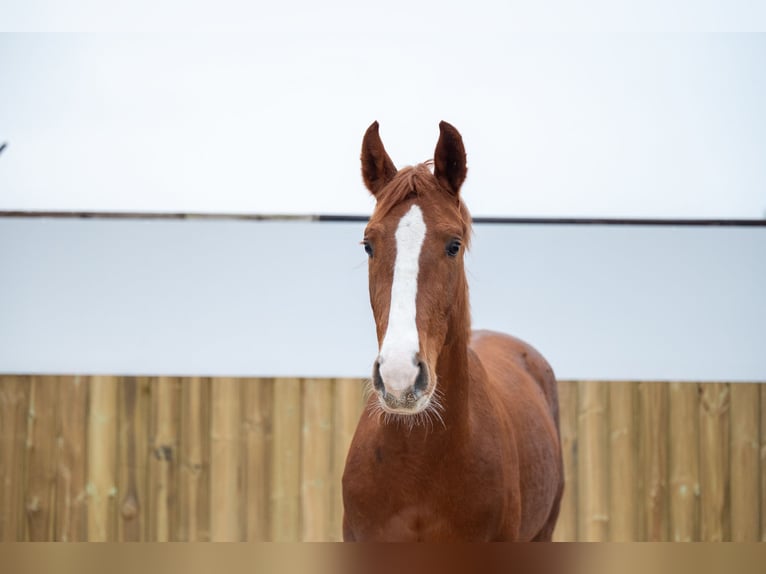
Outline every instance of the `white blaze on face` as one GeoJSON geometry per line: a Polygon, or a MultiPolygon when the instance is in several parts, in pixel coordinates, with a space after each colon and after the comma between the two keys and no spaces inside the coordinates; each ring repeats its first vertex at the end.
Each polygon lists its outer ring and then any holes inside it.
{"type": "Polygon", "coordinates": [[[421,210],[416,204],[400,220],[395,234],[396,250],[388,324],[379,355],[380,373],[387,391],[398,395],[410,388],[414,384],[419,372],[416,357],[419,352],[419,337],[416,322],[416,307],[420,253],[426,234],[426,227],[421,210]]]}

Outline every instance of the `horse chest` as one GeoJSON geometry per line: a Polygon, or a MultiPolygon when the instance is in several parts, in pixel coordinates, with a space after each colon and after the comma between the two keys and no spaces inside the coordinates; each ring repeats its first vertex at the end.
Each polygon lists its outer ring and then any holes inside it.
{"type": "Polygon", "coordinates": [[[415,541],[462,540],[489,540],[494,538],[504,516],[504,499],[508,494],[502,491],[499,478],[487,474],[479,475],[480,469],[449,453],[433,459],[417,460],[380,446],[371,450],[370,456],[358,461],[365,471],[356,475],[355,480],[344,481],[344,501],[350,538],[358,540],[415,541]]]}
{"type": "Polygon", "coordinates": [[[389,513],[381,518],[375,529],[374,539],[389,541],[425,541],[442,539],[450,532],[452,525],[434,506],[427,503],[419,503],[396,509],[390,509],[389,513]]]}
{"type": "Polygon", "coordinates": [[[467,504],[464,497],[448,499],[425,495],[421,496],[396,497],[383,495],[374,505],[361,504],[356,509],[353,529],[353,539],[360,541],[390,541],[407,542],[459,540],[464,541],[474,541],[491,540],[495,535],[495,529],[491,526],[499,523],[498,508],[488,504],[467,504]]]}

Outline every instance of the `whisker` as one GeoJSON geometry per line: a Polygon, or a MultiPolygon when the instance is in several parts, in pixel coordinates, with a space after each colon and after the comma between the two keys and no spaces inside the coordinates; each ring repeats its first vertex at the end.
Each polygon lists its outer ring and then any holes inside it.
{"type": "Polygon", "coordinates": [[[437,409],[433,409],[431,412],[438,420],[441,424],[444,430],[448,430],[442,416],[437,409]]]}
{"type": "Polygon", "coordinates": [[[441,390],[437,387],[434,391],[428,409],[431,414],[441,423],[442,427],[446,430],[446,425],[443,418],[442,414],[444,413],[444,406],[442,402],[443,396],[441,390]]]}
{"type": "Polygon", "coordinates": [[[364,401],[368,401],[375,391],[373,384],[371,379],[366,379],[364,382],[363,393],[364,401]]]}
{"type": "Polygon", "coordinates": [[[364,389],[364,395],[367,402],[366,409],[371,418],[377,417],[378,424],[387,425],[393,425],[398,429],[405,431],[410,435],[416,428],[423,428],[427,436],[429,432],[435,432],[438,423],[444,430],[448,430],[443,416],[445,412],[443,392],[438,387],[434,389],[427,407],[421,412],[414,414],[393,413],[387,410],[379,398],[372,400],[376,392],[370,379],[366,379],[364,389]]]}

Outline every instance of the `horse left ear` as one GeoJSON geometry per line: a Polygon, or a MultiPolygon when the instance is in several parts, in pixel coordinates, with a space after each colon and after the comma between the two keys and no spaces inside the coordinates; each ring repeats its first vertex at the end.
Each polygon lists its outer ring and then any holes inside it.
{"type": "Polygon", "coordinates": [[[395,177],[397,170],[386,151],[379,135],[379,123],[376,121],[370,125],[365,134],[363,140],[361,156],[362,172],[364,182],[369,191],[376,197],[378,192],[395,177]]]}
{"type": "Polygon", "coordinates": [[[461,135],[455,127],[442,120],[439,125],[440,135],[434,154],[434,175],[453,195],[458,194],[467,174],[466,155],[461,135]]]}

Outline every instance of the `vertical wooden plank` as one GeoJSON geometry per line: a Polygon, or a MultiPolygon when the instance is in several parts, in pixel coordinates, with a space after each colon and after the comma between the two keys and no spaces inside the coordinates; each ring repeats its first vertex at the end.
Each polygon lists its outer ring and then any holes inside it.
{"type": "Polygon", "coordinates": [[[118,429],[119,437],[118,470],[119,516],[117,537],[119,541],[140,541],[139,513],[141,504],[137,491],[138,478],[136,474],[137,463],[136,428],[136,406],[138,398],[138,383],[135,377],[126,377],[121,379],[118,391],[118,404],[119,412],[118,429]]]}
{"type": "Polygon", "coordinates": [[[27,491],[25,499],[26,529],[25,539],[32,541],[48,541],[53,539],[53,529],[54,501],[56,482],[56,419],[59,382],[57,377],[39,376],[33,378],[29,410],[27,437],[27,467],[26,479],[27,491]]]}
{"type": "Polygon", "coordinates": [[[637,522],[636,501],[638,493],[636,476],[637,472],[636,457],[637,444],[636,435],[637,427],[635,413],[637,409],[637,385],[631,382],[609,382],[609,452],[610,496],[609,513],[610,517],[609,532],[611,541],[624,542],[637,540],[637,522]]]}
{"type": "Polygon", "coordinates": [[[274,379],[261,379],[247,382],[244,390],[245,396],[244,400],[245,410],[243,417],[245,424],[245,443],[246,467],[245,489],[247,505],[246,528],[246,540],[254,542],[262,542],[270,540],[270,504],[272,445],[272,422],[274,399],[274,379]]]}
{"type": "Polygon", "coordinates": [[[27,424],[31,391],[31,378],[20,376],[1,376],[0,381],[0,542],[22,541],[24,537],[25,523],[24,503],[25,495],[25,477],[27,424]]]}
{"type": "Polygon", "coordinates": [[[210,380],[196,377],[192,377],[182,381],[181,387],[179,493],[179,519],[175,539],[185,541],[208,541],[210,537],[210,414],[209,407],[211,398],[210,389],[210,380]]]}
{"type": "Polygon", "coordinates": [[[706,383],[701,385],[700,408],[700,524],[702,541],[725,541],[730,539],[729,518],[729,465],[728,460],[729,438],[729,386],[721,383],[706,383]]]}
{"type": "Polygon", "coordinates": [[[86,419],[88,395],[88,386],[83,377],[77,376],[69,376],[60,378],[58,403],[57,454],[58,467],[56,477],[56,503],[54,540],[78,542],[87,540],[86,505],[86,446],[87,428],[86,419]]]}
{"type": "Polygon", "coordinates": [[[643,487],[641,503],[644,507],[643,539],[647,541],[668,541],[670,536],[668,499],[668,480],[669,466],[668,453],[669,405],[668,384],[652,382],[639,384],[639,393],[641,405],[642,435],[639,455],[643,472],[643,487]]]}
{"type": "Polygon", "coordinates": [[[119,446],[118,467],[119,502],[118,541],[146,541],[148,537],[149,509],[147,485],[148,471],[151,388],[151,379],[147,377],[125,377],[120,380],[120,387],[118,391],[119,413],[119,446]]]}
{"type": "Polygon", "coordinates": [[[178,475],[178,424],[180,393],[179,380],[168,377],[159,377],[153,381],[153,389],[151,405],[151,415],[150,446],[151,454],[148,467],[149,473],[149,540],[159,542],[172,541],[177,521],[178,501],[177,483],[178,475]]]}
{"type": "Polygon", "coordinates": [[[670,469],[669,468],[670,491],[669,495],[671,532],[670,540],[676,542],[691,542],[700,540],[699,521],[699,386],[695,383],[682,383],[674,382],[669,384],[670,431],[668,436],[670,469]]]}
{"type": "Polygon", "coordinates": [[[117,482],[116,471],[117,443],[117,406],[118,378],[103,376],[93,376],[89,380],[87,468],[88,486],[87,514],[88,524],[88,541],[114,541],[116,532],[116,486],[117,482]]]}
{"type": "Polygon", "coordinates": [[[300,540],[308,542],[328,541],[330,539],[332,486],[332,456],[333,434],[332,430],[333,410],[333,385],[331,380],[323,379],[308,379],[303,382],[303,416],[301,454],[302,458],[301,469],[301,525],[300,540]]]}
{"type": "Polygon", "coordinates": [[[759,495],[760,481],[759,455],[760,409],[760,390],[757,384],[735,383],[729,386],[731,406],[730,426],[731,434],[730,451],[731,537],[732,542],[754,542],[760,539],[759,495]]]}
{"type": "Polygon", "coordinates": [[[559,381],[558,387],[560,414],[560,432],[564,466],[565,488],[558,519],[553,538],[554,541],[569,542],[578,541],[578,443],[578,383],[571,381],[559,381]]]}
{"type": "Polygon", "coordinates": [[[333,403],[334,420],[333,437],[333,483],[331,492],[332,500],[332,522],[329,533],[330,541],[342,541],[343,504],[342,497],[342,477],[345,466],[346,457],[364,405],[364,382],[359,379],[336,379],[334,384],[333,403]]]}
{"type": "Polygon", "coordinates": [[[274,405],[273,450],[275,455],[272,461],[272,485],[270,506],[271,524],[271,539],[276,542],[298,542],[300,537],[300,507],[301,423],[301,380],[292,378],[276,380],[274,391],[274,405]]]}
{"type": "Polygon", "coordinates": [[[241,503],[240,464],[242,446],[241,433],[241,383],[238,379],[224,378],[217,378],[212,381],[211,444],[211,541],[240,541],[244,539],[242,531],[242,517],[243,507],[241,503]]]}
{"type": "Polygon", "coordinates": [[[582,381],[578,384],[578,442],[579,446],[578,475],[579,497],[578,518],[578,530],[581,541],[608,541],[609,515],[608,426],[608,382],[582,381]]]}
{"type": "Polygon", "coordinates": [[[766,384],[759,383],[760,393],[760,491],[760,540],[766,543],[766,384]]]}
{"type": "Polygon", "coordinates": [[[640,504],[644,507],[642,532],[644,541],[668,541],[669,535],[668,490],[667,486],[668,470],[668,434],[669,416],[667,383],[640,383],[639,390],[641,417],[640,463],[643,476],[641,499],[640,504]]]}

